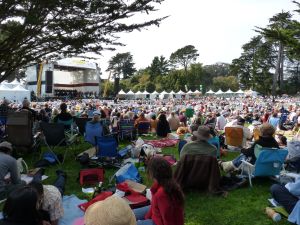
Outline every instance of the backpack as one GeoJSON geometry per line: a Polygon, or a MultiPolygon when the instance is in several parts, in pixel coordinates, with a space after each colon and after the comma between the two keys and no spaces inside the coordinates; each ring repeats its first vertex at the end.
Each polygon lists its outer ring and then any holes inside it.
{"type": "Polygon", "coordinates": [[[80,185],[94,185],[100,182],[103,182],[104,180],[104,174],[105,172],[103,168],[91,168],[89,169],[84,169],[80,170],[79,175],[79,179],[80,185]]]}

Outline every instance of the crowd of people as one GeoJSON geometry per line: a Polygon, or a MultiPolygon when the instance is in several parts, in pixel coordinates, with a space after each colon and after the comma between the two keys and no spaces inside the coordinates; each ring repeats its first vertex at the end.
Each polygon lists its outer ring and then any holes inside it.
{"type": "MultiPolygon", "coordinates": [[[[200,154],[216,157],[217,148],[208,142],[211,137],[218,136],[220,141],[221,153],[227,150],[240,151],[240,155],[232,161],[224,162],[219,160],[220,169],[227,173],[239,170],[242,160],[247,161],[254,164],[258,156],[257,150],[258,146],[278,149],[287,146],[287,138],[276,131],[290,131],[295,134],[299,131],[300,123],[300,98],[279,98],[274,102],[271,98],[265,97],[249,98],[226,98],[204,97],[199,99],[183,100],[159,100],[103,101],[95,99],[70,100],[63,102],[59,99],[46,102],[31,102],[24,100],[22,104],[11,103],[4,99],[0,106],[0,118],[3,125],[9,112],[21,110],[26,110],[30,111],[35,124],[34,129],[39,129],[38,122],[55,123],[62,121],[69,121],[76,118],[92,118],[91,123],[96,123],[104,119],[110,121],[107,132],[118,134],[121,120],[131,120],[136,130],[141,122],[149,122],[149,131],[162,139],[168,138],[173,132],[179,135],[190,134],[187,139],[187,143],[181,148],[180,156],[200,154]],[[226,127],[242,128],[242,143],[239,147],[227,145],[224,133],[226,127]],[[259,130],[259,137],[255,140],[255,130],[259,130]]],[[[128,205],[114,197],[109,198],[94,205],[85,213],[85,225],[92,225],[129,224],[184,225],[184,196],[183,192],[172,176],[172,169],[168,162],[162,158],[155,158],[148,161],[148,174],[153,182],[151,189],[152,197],[151,205],[131,211],[128,205]],[[112,205],[121,209],[118,216],[114,214],[118,212],[115,207],[110,219],[110,213],[105,216],[100,216],[102,210],[107,210],[112,205]],[[114,223],[109,221],[119,216],[122,223],[114,223]]],[[[57,172],[58,178],[54,186],[47,187],[40,184],[39,180],[30,185],[23,186],[17,170],[17,161],[11,156],[12,146],[5,141],[0,144],[0,192],[2,198],[7,197],[3,212],[4,218],[0,224],[15,225],[24,225],[47,224],[56,225],[63,212],[60,202],[64,187],[65,175],[61,170],[57,172]],[[10,172],[9,186],[5,175],[10,172]],[[42,210],[48,212],[46,218],[41,212],[42,210]],[[57,199],[45,206],[46,201],[57,199]],[[13,185],[14,192],[10,192],[13,185]]],[[[293,183],[289,183],[284,186],[276,184],[271,189],[272,196],[292,215],[291,221],[300,224],[299,212],[300,206],[298,199],[300,195],[300,180],[293,183]]],[[[65,124],[67,130],[72,128],[65,124]]]]}

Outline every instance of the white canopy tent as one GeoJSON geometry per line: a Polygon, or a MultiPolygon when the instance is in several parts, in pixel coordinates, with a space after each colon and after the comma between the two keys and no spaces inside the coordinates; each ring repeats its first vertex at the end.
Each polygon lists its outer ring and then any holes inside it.
{"type": "Polygon", "coordinates": [[[188,94],[190,95],[195,93],[194,92],[193,93],[190,89],[187,93],[188,94]]]}
{"type": "Polygon", "coordinates": [[[7,84],[1,84],[0,87],[0,98],[3,99],[5,98],[6,99],[10,101],[22,102],[25,98],[29,100],[30,100],[30,91],[22,87],[20,84],[11,89],[11,88],[8,87],[7,84]]]}
{"type": "Polygon", "coordinates": [[[150,99],[154,99],[159,98],[159,93],[156,91],[154,91],[154,92],[150,94],[150,99]]]}
{"type": "Polygon", "coordinates": [[[254,91],[251,89],[246,91],[243,93],[247,96],[257,97],[258,93],[259,92],[254,91]]]}
{"type": "Polygon", "coordinates": [[[223,95],[225,93],[220,89],[214,94],[219,95],[223,95]]]}
{"type": "Polygon", "coordinates": [[[195,90],[193,93],[197,95],[202,94],[199,90],[195,90]]]}
{"type": "Polygon", "coordinates": [[[215,92],[210,89],[207,93],[206,91],[206,94],[215,94],[215,92]]]}
{"type": "Polygon", "coordinates": [[[134,95],[135,93],[131,90],[130,90],[125,94],[128,95],[134,95]]]}
{"type": "Polygon", "coordinates": [[[229,89],[224,93],[227,95],[233,95],[234,93],[234,92],[230,90],[232,89],[229,89]]]}
{"type": "Polygon", "coordinates": [[[126,95],[126,93],[121,89],[118,93],[118,95],[126,95]]]}
{"type": "Polygon", "coordinates": [[[11,82],[9,83],[5,82],[7,83],[3,83],[10,88],[12,89],[13,88],[21,84],[20,83],[17,79],[15,79],[11,82]]]}
{"type": "Polygon", "coordinates": [[[234,93],[240,95],[244,95],[244,91],[242,91],[241,89],[236,92],[234,93]]]}

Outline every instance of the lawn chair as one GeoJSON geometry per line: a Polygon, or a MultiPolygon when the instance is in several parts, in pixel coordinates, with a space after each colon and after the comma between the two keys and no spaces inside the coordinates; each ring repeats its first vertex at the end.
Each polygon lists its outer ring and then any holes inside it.
{"type": "Polygon", "coordinates": [[[226,143],[227,145],[236,147],[241,148],[243,143],[243,129],[238,127],[225,127],[225,137],[226,143]]]}
{"type": "Polygon", "coordinates": [[[144,121],[142,121],[138,123],[137,129],[138,135],[147,134],[148,134],[148,133],[150,129],[150,122],[144,121]]]}
{"type": "Polygon", "coordinates": [[[279,175],[281,170],[283,169],[283,164],[288,153],[289,152],[285,149],[277,149],[263,148],[260,152],[257,158],[255,165],[253,165],[250,163],[244,160],[242,160],[241,169],[241,176],[247,176],[249,179],[249,184],[251,188],[252,186],[252,178],[257,177],[266,177],[279,175]]]}
{"type": "Polygon", "coordinates": [[[84,136],[85,132],[86,123],[92,119],[90,118],[75,118],[75,122],[78,128],[79,134],[82,134],[80,135],[84,136]]]}
{"type": "Polygon", "coordinates": [[[57,159],[58,164],[63,164],[65,160],[68,150],[72,145],[75,141],[77,136],[77,134],[74,135],[68,138],[65,134],[65,129],[63,124],[48,123],[42,122],[40,126],[42,131],[43,137],[44,142],[50,152],[54,153],[55,148],[62,146],[66,146],[63,158],[63,161],[61,162],[57,159]]]}
{"type": "Polygon", "coordinates": [[[119,124],[120,130],[119,135],[120,139],[124,140],[124,138],[128,137],[132,140],[133,140],[134,132],[134,121],[129,119],[125,120],[120,120],[119,124]]]}
{"type": "Polygon", "coordinates": [[[215,146],[217,149],[217,153],[216,157],[219,158],[220,158],[220,140],[218,136],[216,136],[208,140],[208,143],[215,146]]]}
{"type": "Polygon", "coordinates": [[[96,140],[97,150],[96,155],[98,158],[105,157],[117,157],[118,153],[117,148],[118,148],[118,144],[115,138],[111,136],[105,136],[99,137],[99,136],[95,138],[96,140]]]}
{"type": "Polygon", "coordinates": [[[96,146],[96,137],[102,137],[103,135],[103,127],[101,123],[99,122],[95,123],[87,122],[85,128],[85,141],[86,141],[94,146],[96,146]]]}
{"type": "Polygon", "coordinates": [[[21,151],[22,152],[29,152],[37,150],[39,147],[39,142],[38,135],[33,135],[33,126],[32,115],[30,111],[24,110],[25,111],[13,112],[8,112],[6,132],[7,136],[7,140],[13,145],[17,152],[21,151]]]}

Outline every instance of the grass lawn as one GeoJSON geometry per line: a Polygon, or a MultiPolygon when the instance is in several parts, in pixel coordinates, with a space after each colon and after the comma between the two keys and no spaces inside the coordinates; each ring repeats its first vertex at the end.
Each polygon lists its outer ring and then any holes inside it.
{"type": "MultiPolygon", "coordinates": [[[[255,224],[260,225],[270,225],[275,223],[264,214],[264,208],[269,205],[267,200],[270,196],[269,188],[272,182],[268,180],[254,180],[253,184],[254,188],[249,188],[249,186],[236,190],[230,192],[226,198],[216,196],[212,196],[202,193],[194,192],[186,193],[185,212],[186,213],[185,220],[187,225],[251,225],[255,224]]],[[[69,152],[68,156],[62,168],[68,175],[66,186],[66,195],[74,194],[82,199],[87,197],[81,191],[81,187],[77,180],[79,172],[81,168],[80,164],[74,160],[73,153],[69,152]]],[[[46,169],[45,174],[49,176],[49,178],[43,182],[46,184],[52,184],[56,177],[55,170],[59,168],[58,166],[51,166],[46,169]]],[[[74,153],[79,153],[89,148],[90,145],[82,141],[75,146],[74,153]]],[[[113,175],[116,170],[114,169],[106,169],[105,174],[105,184],[108,184],[108,179],[113,175]]],[[[162,149],[164,153],[173,154],[178,158],[177,147],[169,148],[162,149]]],[[[24,157],[30,167],[37,159],[30,155],[24,157]]],[[[147,179],[144,172],[141,173],[144,179],[144,183],[148,186],[152,184],[147,179]]],[[[233,158],[238,154],[234,153],[229,153],[227,157],[222,159],[228,160],[233,158]]],[[[282,219],[278,224],[289,224],[286,219],[282,219]]],[[[127,143],[121,143],[120,147],[126,146],[127,143]]],[[[56,152],[60,152],[58,148],[56,152]]]]}

